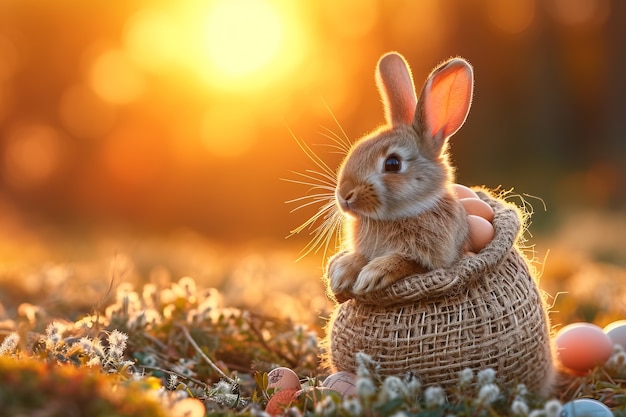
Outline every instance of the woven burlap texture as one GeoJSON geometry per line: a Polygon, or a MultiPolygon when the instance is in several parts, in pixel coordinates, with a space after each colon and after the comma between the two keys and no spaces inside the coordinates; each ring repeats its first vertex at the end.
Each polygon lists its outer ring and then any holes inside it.
{"type": "Polygon", "coordinates": [[[491,368],[495,370],[498,381],[503,384],[524,383],[531,391],[547,393],[552,375],[552,351],[550,341],[550,330],[545,302],[525,259],[516,246],[524,219],[517,207],[484,191],[478,191],[479,197],[494,209],[494,239],[476,256],[465,256],[453,267],[410,276],[396,282],[385,289],[354,297],[337,306],[329,324],[329,362],[333,371],[356,372],[355,356],[359,351],[368,354],[380,365],[380,376],[394,375],[403,376],[410,372],[414,373],[424,385],[439,385],[446,388],[457,384],[460,371],[466,368],[476,370],[491,368]]]}

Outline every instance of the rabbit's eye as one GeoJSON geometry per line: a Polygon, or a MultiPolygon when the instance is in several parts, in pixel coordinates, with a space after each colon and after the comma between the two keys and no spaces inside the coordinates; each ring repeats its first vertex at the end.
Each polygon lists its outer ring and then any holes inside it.
{"type": "Polygon", "coordinates": [[[385,172],[396,172],[400,171],[401,167],[401,163],[399,158],[395,156],[389,156],[384,162],[384,168],[385,172]]]}

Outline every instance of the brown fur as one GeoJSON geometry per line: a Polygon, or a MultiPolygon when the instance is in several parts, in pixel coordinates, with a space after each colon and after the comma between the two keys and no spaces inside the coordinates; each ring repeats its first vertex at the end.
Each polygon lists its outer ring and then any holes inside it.
{"type": "Polygon", "coordinates": [[[351,293],[360,294],[388,286],[399,279],[415,273],[450,266],[462,256],[468,235],[467,215],[461,204],[451,190],[454,174],[447,152],[447,139],[461,127],[469,110],[473,79],[471,67],[463,60],[451,60],[433,71],[417,100],[408,66],[400,55],[393,53],[382,57],[378,64],[376,80],[384,103],[388,125],[357,142],[352,148],[340,168],[335,195],[339,208],[347,214],[344,224],[347,230],[345,249],[330,259],[327,273],[331,289],[339,302],[349,298],[351,293]],[[388,170],[385,163],[390,157],[398,161],[397,170],[388,170]]]}

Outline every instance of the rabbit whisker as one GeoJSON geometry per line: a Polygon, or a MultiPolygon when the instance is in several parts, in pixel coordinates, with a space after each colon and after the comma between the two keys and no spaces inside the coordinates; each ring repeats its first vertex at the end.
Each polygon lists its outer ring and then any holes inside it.
{"type": "Polygon", "coordinates": [[[342,136],[337,135],[336,133],[327,128],[324,128],[337,139],[337,143],[344,146],[346,150],[346,155],[352,146],[352,144],[348,136],[336,117],[332,110],[326,101],[323,102],[325,106],[332,118],[335,123],[341,132],[342,136]]]}
{"type": "Polygon", "coordinates": [[[339,247],[339,239],[338,237],[341,233],[341,216],[339,212],[335,211],[329,216],[313,231],[314,237],[305,247],[302,252],[302,255],[297,259],[300,259],[312,252],[317,253],[320,249],[324,249],[323,255],[325,259],[330,244],[333,239],[333,235],[335,238],[335,247],[339,247]]]}
{"type": "Polygon", "coordinates": [[[342,146],[334,144],[319,144],[319,146],[327,147],[328,148],[336,150],[328,153],[336,154],[345,156],[347,153],[347,152],[342,146]]]}
{"type": "Polygon", "coordinates": [[[314,199],[314,201],[318,202],[322,202],[333,199],[334,194],[330,193],[319,193],[317,194],[310,194],[286,201],[286,203],[294,203],[306,200],[314,199]]]}
{"type": "MultiPolygon", "coordinates": [[[[329,200],[329,198],[317,198],[313,200],[303,203],[289,211],[292,213],[296,211],[314,204],[321,203],[322,203],[329,200]]],[[[295,202],[295,200],[290,200],[292,201],[288,201],[288,203],[293,202],[295,202]]]]}
{"type": "Polygon", "coordinates": [[[328,185],[334,189],[337,183],[336,176],[334,173],[331,175],[324,173],[312,170],[305,170],[306,174],[302,174],[302,175],[311,179],[316,179],[320,181],[322,183],[328,185]],[[321,178],[317,178],[310,174],[318,175],[321,178]]]}
{"type": "MultiPolygon", "coordinates": [[[[314,224],[318,219],[322,218],[326,220],[332,217],[334,213],[333,214],[334,203],[330,202],[325,204],[312,216],[295,229],[291,231],[290,236],[300,232],[306,228],[311,229],[314,224]]],[[[316,230],[323,225],[319,225],[313,230],[316,230]]]]}
{"type": "Polygon", "coordinates": [[[327,133],[319,131],[317,133],[326,138],[334,142],[330,144],[321,144],[320,146],[332,147],[339,150],[344,156],[350,151],[351,145],[347,139],[343,139],[330,129],[323,127],[323,128],[327,133]]]}
{"type": "MultiPolygon", "coordinates": [[[[300,139],[289,129],[292,136],[302,151],[316,166],[319,170],[308,169],[303,172],[291,172],[300,178],[298,179],[285,179],[285,181],[310,187],[307,191],[307,195],[287,201],[287,203],[299,203],[291,212],[316,204],[321,204],[316,213],[296,228],[290,232],[289,237],[299,233],[306,229],[310,231],[312,238],[303,249],[298,260],[311,253],[317,253],[322,249],[325,258],[332,241],[338,249],[341,245],[341,230],[343,226],[343,213],[337,208],[335,200],[335,190],[337,183],[337,173],[305,142],[300,139]]],[[[352,147],[351,141],[326,102],[323,102],[340,131],[341,135],[324,126],[319,133],[333,143],[320,145],[333,149],[336,154],[347,155],[352,147]]]]}
{"type": "MultiPolygon", "coordinates": [[[[308,185],[312,187],[308,191],[315,190],[320,190],[333,191],[334,193],[335,188],[333,185],[329,184],[315,182],[311,182],[298,180],[287,178],[281,178],[281,180],[293,183],[293,184],[308,185]]],[[[315,181],[318,179],[311,177],[306,177],[315,181]]],[[[298,175],[306,176],[305,175],[298,173],[298,175]]]]}
{"type": "Polygon", "coordinates": [[[311,253],[318,253],[322,248],[324,257],[326,257],[331,242],[334,238],[336,247],[339,247],[339,237],[342,225],[342,215],[338,210],[334,209],[334,204],[329,203],[324,206],[313,216],[297,228],[292,231],[290,236],[300,232],[306,228],[311,229],[313,225],[319,218],[325,219],[310,232],[313,237],[302,250],[300,256],[296,259],[299,260],[311,253]]]}
{"type": "Polygon", "coordinates": [[[323,185],[330,189],[334,189],[336,185],[336,181],[335,177],[324,173],[312,170],[306,170],[305,173],[294,171],[290,171],[294,174],[313,181],[315,181],[311,183],[307,182],[301,182],[301,180],[291,179],[281,179],[284,181],[306,185],[309,185],[318,187],[323,185]]]}
{"type": "Polygon", "coordinates": [[[310,146],[303,141],[297,138],[294,133],[290,130],[292,136],[298,145],[308,158],[318,167],[325,173],[331,176],[335,175],[334,171],[330,168],[322,158],[317,155],[310,146]]]}

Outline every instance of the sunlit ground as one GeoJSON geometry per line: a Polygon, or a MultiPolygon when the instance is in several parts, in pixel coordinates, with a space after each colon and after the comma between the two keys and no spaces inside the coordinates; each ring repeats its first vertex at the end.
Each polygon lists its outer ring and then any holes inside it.
{"type": "MultiPolygon", "coordinates": [[[[13,330],[12,320],[24,318],[26,305],[36,305],[50,318],[79,319],[82,315],[100,311],[114,301],[118,289],[129,285],[138,291],[148,282],[162,289],[186,276],[194,278],[199,288],[219,290],[221,306],[249,309],[277,319],[289,319],[317,330],[320,337],[333,306],[326,296],[322,276],[323,255],[311,254],[296,262],[301,247],[281,247],[260,241],[238,246],[226,246],[187,229],[181,229],[162,235],[141,235],[101,230],[98,234],[64,235],[53,229],[30,229],[13,216],[10,222],[1,223],[3,230],[10,232],[11,238],[0,241],[0,254],[3,260],[0,276],[0,321],[7,320],[5,330],[13,330]]],[[[547,236],[529,238],[534,247],[525,252],[536,269],[540,285],[545,292],[547,304],[551,306],[551,322],[556,327],[579,321],[593,322],[602,326],[626,316],[626,265],[622,262],[626,257],[626,248],[621,244],[626,228],[624,219],[582,213],[569,216],[563,227],[547,236]]]]}

